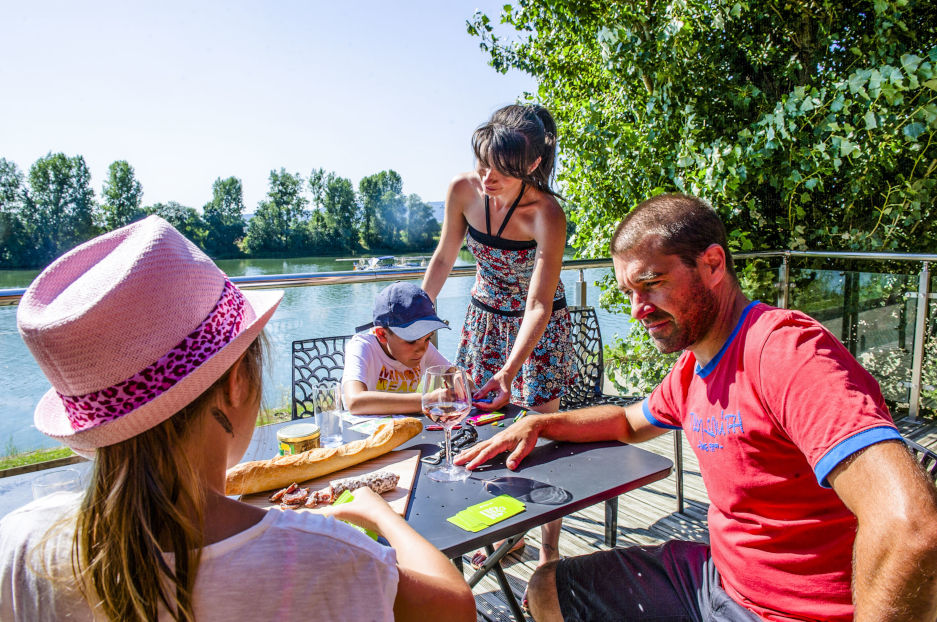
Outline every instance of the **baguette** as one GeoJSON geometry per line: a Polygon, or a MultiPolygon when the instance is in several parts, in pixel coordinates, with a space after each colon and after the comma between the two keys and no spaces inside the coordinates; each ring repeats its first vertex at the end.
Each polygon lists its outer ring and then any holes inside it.
{"type": "Polygon", "coordinates": [[[267,460],[250,461],[238,464],[227,470],[225,495],[244,495],[284,487],[294,482],[302,482],[353,466],[384,454],[419,434],[424,427],[418,418],[408,417],[392,419],[381,424],[369,437],[336,447],[311,449],[298,454],[280,456],[267,460]]]}

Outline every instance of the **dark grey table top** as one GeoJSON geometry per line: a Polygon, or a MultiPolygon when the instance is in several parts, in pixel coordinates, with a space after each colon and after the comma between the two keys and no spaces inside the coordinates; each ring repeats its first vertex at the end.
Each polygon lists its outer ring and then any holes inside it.
{"type": "MultiPolygon", "coordinates": [[[[514,473],[506,468],[503,454],[478,468],[468,480],[454,483],[437,482],[424,475],[428,465],[420,463],[406,518],[415,529],[448,557],[453,558],[510,536],[530,529],[666,477],[673,468],[672,460],[637,447],[616,442],[568,443],[541,440],[514,473]],[[508,476],[548,485],[553,489],[540,489],[525,498],[526,510],[477,533],[467,532],[445,520],[471,505],[490,499],[497,493],[487,491],[485,482],[508,476]],[[555,493],[546,498],[539,494],[546,491],[555,493]]],[[[258,428],[244,460],[269,458],[276,454],[276,429],[283,424],[258,428]]],[[[423,457],[438,450],[436,443],[444,439],[443,431],[425,431],[403,445],[399,449],[420,449],[423,457]]],[[[504,428],[487,425],[477,428],[480,439],[488,438],[504,428]]],[[[346,441],[357,435],[346,431],[346,441]]]]}

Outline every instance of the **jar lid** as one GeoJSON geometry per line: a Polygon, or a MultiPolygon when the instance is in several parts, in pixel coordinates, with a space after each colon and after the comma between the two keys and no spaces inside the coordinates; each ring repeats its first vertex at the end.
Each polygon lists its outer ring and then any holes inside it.
{"type": "Polygon", "coordinates": [[[277,431],[277,439],[284,442],[295,442],[318,437],[320,434],[320,430],[317,424],[309,422],[310,423],[299,423],[283,427],[277,431]]]}

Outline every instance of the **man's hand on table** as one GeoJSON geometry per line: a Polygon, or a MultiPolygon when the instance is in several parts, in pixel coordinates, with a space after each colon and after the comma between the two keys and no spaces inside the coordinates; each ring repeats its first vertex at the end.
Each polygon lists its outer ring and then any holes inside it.
{"type": "Polygon", "coordinates": [[[457,465],[465,465],[469,470],[473,470],[490,459],[505,451],[512,451],[506,460],[506,466],[511,470],[515,470],[523,459],[533,450],[539,437],[539,429],[537,417],[525,417],[487,440],[481,442],[459,453],[452,462],[457,465]]]}

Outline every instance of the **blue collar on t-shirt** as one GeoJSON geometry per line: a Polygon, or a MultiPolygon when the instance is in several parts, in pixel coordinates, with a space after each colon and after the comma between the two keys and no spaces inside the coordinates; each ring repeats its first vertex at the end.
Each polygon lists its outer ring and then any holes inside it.
{"type": "Polygon", "coordinates": [[[722,356],[739,332],[749,312],[754,306],[760,303],[756,300],[750,303],[745,308],[731,334],[715,356],[705,367],[700,367],[698,363],[695,367],[695,372],[699,377],[704,378],[717,366],[722,356]]]}

